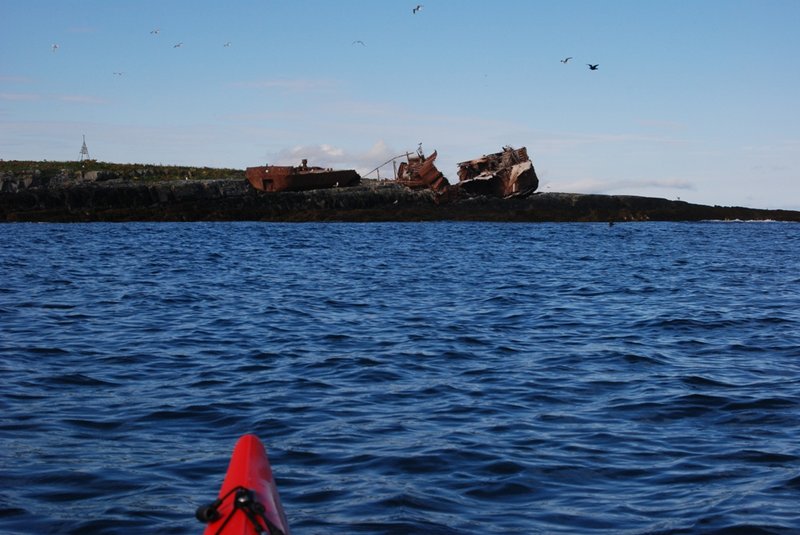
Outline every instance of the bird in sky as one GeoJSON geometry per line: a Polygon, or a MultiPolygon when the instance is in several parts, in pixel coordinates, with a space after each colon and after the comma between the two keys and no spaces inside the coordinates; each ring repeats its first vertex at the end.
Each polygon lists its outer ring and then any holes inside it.
{"type": "Polygon", "coordinates": [[[560,60],[560,62],[565,64],[573,57],[567,57],[565,58],[560,60]]]}
{"type": "Polygon", "coordinates": [[[231,42],[230,41],[226,42],[223,46],[225,47],[229,47],[231,46],[231,42]]]}
{"type": "Polygon", "coordinates": [[[412,13],[415,14],[421,10],[424,6],[420,4],[418,4],[412,9],[412,13]]]}
{"type": "Polygon", "coordinates": [[[366,46],[364,42],[360,40],[356,40],[351,43],[354,45],[359,44],[363,46],[366,46]]]}
{"type": "Polygon", "coordinates": [[[151,29],[150,34],[156,35],[160,33],[160,29],[158,28],[156,28],[152,30],[151,29]]]}
{"type": "Polygon", "coordinates": [[[176,44],[172,47],[174,48],[178,48],[182,47],[183,43],[184,42],[180,42],[176,44]]]}
{"type": "Polygon", "coordinates": [[[590,70],[598,70],[599,64],[586,64],[589,66],[590,70]]]}
{"type": "Polygon", "coordinates": [[[113,72],[114,75],[121,76],[125,73],[122,72],[113,72]]]}
{"type": "Polygon", "coordinates": [[[59,47],[59,45],[57,44],[52,44],[51,48],[54,53],[56,52],[59,47]]]}

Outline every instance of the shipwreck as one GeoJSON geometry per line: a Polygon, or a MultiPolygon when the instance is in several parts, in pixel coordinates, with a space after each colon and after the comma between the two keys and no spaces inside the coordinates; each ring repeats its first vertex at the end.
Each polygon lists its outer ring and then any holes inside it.
{"type": "Polygon", "coordinates": [[[533,193],[538,187],[539,181],[525,147],[518,149],[507,146],[501,152],[487,155],[458,164],[459,189],[467,194],[499,196],[503,197],[524,196],[533,193]]]}
{"type": "Polygon", "coordinates": [[[450,184],[441,172],[436,167],[434,163],[438,155],[438,151],[434,151],[430,156],[426,157],[420,147],[415,154],[406,153],[407,162],[401,162],[397,171],[396,182],[412,189],[420,189],[429,188],[437,193],[442,193],[446,192],[450,184]]]}
{"type": "Polygon", "coordinates": [[[311,167],[307,165],[307,160],[303,159],[300,166],[280,166],[270,165],[246,168],[246,177],[250,184],[257,190],[270,192],[291,191],[301,191],[339,187],[348,187],[358,185],[361,179],[360,175],[354,170],[337,170],[319,167],[311,167]]]}
{"type": "Polygon", "coordinates": [[[539,181],[525,147],[517,149],[506,145],[501,152],[490,154],[458,164],[459,183],[451,185],[446,178],[435,166],[437,151],[426,157],[420,146],[415,153],[406,152],[389,160],[366,175],[377,171],[380,177],[380,168],[401,158],[406,158],[395,170],[395,179],[397,183],[412,189],[432,189],[436,194],[436,202],[449,202],[461,196],[471,196],[475,195],[504,197],[524,196],[535,192],[539,185],[539,181]]]}

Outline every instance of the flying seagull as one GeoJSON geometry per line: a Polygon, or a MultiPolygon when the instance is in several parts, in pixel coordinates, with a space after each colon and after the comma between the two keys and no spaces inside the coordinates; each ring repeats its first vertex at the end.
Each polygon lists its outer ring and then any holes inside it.
{"type": "Polygon", "coordinates": [[[590,70],[598,70],[599,64],[586,64],[589,66],[590,70]]]}
{"type": "Polygon", "coordinates": [[[180,42],[176,44],[172,47],[174,48],[178,48],[182,46],[183,44],[183,42],[180,42]]]}
{"type": "Polygon", "coordinates": [[[560,62],[565,64],[573,57],[567,57],[561,60],[560,61],[560,62]]]}
{"type": "Polygon", "coordinates": [[[122,72],[113,72],[114,75],[121,76],[125,73],[122,72]]]}
{"type": "Polygon", "coordinates": [[[229,47],[231,46],[231,42],[230,41],[226,42],[223,46],[225,47],[229,47]]]}
{"type": "Polygon", "coordinates": [[[59,45],[58,44],[54,44],[51,46],[52,52],[54,52],[55,53],[59,47],[59,45]]]}
{"type": "Polygon", "coordinates": [[[359,44],[363,46],[366,46],[364,42],[360,40],[357,40],[352,42],[353,45],[359,44]]]}
{"type": "Polygon", "coordinates": [[[420,4],[416,5],[412,10],[412,13],[415,14],[421,10],[424,6],[420,4]]]}
{"type": "Polygon", "coordinates": [[[154,34],[155,35],[159,34],[160,30],[161,29],[157,28],[150,31],[150,34],[154,34]]]}

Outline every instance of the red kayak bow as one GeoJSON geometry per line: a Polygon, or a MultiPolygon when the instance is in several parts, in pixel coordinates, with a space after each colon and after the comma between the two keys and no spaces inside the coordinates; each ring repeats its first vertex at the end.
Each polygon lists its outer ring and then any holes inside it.
{"type": "Polygon", "coordinates": [[[241,437],[235,446],[225,478],[217,499],[211,504],[198,508],[196,515],[199,520],[208,524],[203,535],[252,535],[256,534],[283,535],[290,535],[288,524],[279,496],[265,448],[255,435],[249,434],[241,437]]]}

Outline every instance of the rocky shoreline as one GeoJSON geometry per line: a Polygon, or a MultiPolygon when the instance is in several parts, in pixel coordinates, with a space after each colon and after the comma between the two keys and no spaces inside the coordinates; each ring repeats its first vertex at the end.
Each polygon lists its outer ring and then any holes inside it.
{"type": "Polygon", "coordinates": [[[430,190],[412,190],[390,181],[363,180],[360,186],[299,192],[275,193],[256,191],[240,176],[206,179],[185,176],[181,179],[101,171],[52,173],[47,177],[28,172],[20,173],[0,172],[0,222],[251,221],[345,221],[352,222],[387,221],[599,222],[734,220],[771,220],[800,222],[800,211],[709,206],[649,197],[561,193],[536,193],[523,198],[469,197],[444,203],[430,190]]]}

